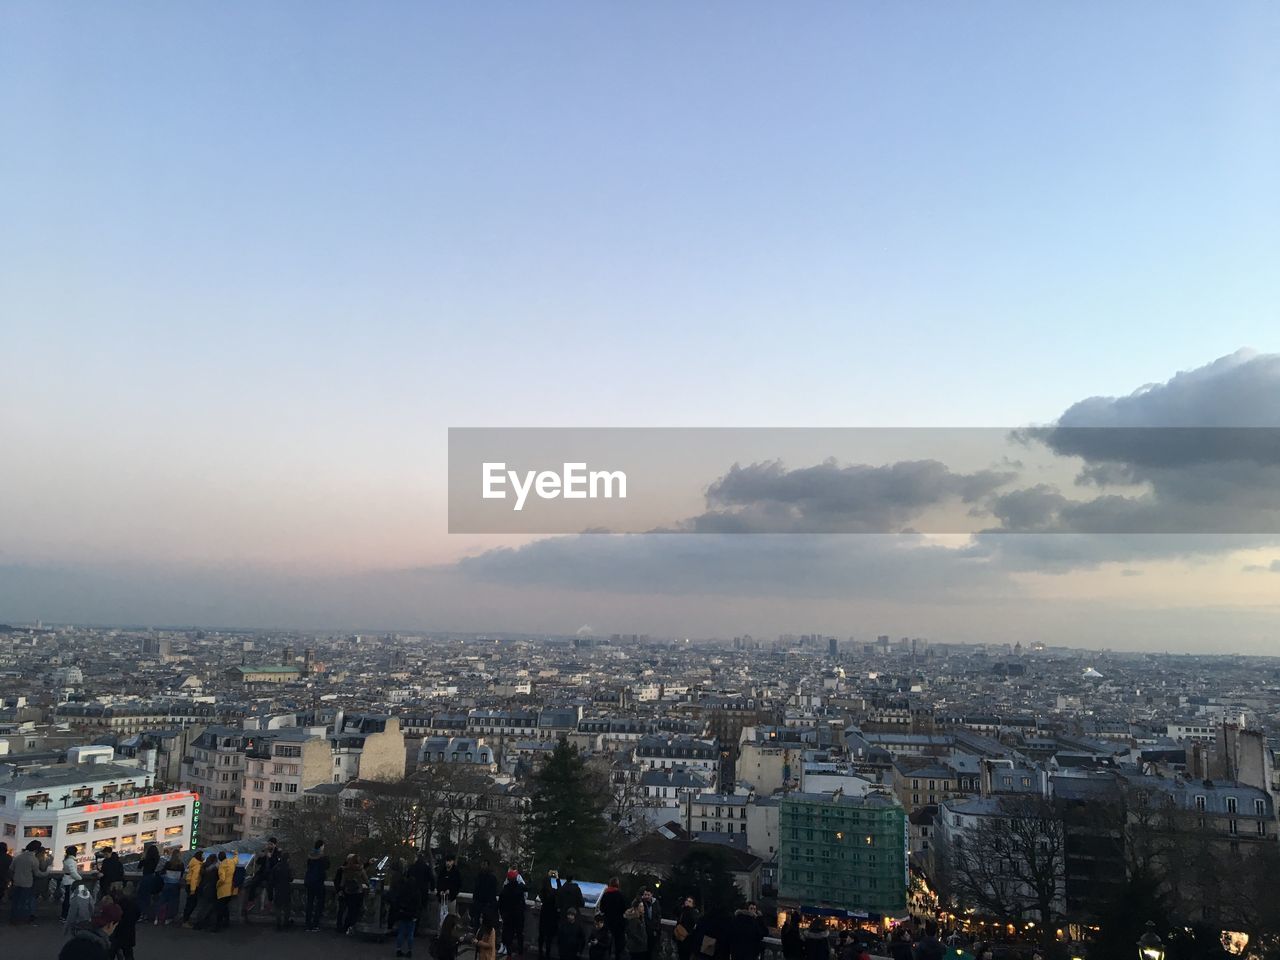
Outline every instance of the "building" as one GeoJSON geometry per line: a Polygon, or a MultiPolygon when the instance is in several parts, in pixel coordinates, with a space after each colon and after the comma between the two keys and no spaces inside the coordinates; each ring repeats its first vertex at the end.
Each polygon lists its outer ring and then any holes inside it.
{"type": "Polygon", "coordinates": [[[793,904],[840,909],[871,915],[904,916],[907,907],[908,869],[906,812],[893,796],[879,790],[862,797],[797,793],[781,798],[779,816],[779,897],[793,904]]]}
{"type": "Polygon", "coordinates": [[[245,685],[268,684],[278,684],[298,681],[303,675],[303,669],[295,665],[237,665],[225,671],[224,677],[227,683],[245,685]]]}
{"type": "Polygon", "coordinates": [[[155,792],[143,768],[110,762],[93,762],[100,757],[87,750],[66,765],[31,769],[0,782],[0,833],[11,850],[19,850],[34,839],[58,853],[74,844],[80,862],[87,865],[96,853],[109,847],[124,855],[140,853],[148,843],[187,849],[199,844],[200,799],[191,791],[155,792]]]}
{"type": "Polygon", "coordinates": [[[424,738],[420,746],[418,761],[420,765],[431,763],[445,763],[470,765],[478,769],[496,772],[497,766],[494,751],[483,738],[435,736],[424,738]]]}

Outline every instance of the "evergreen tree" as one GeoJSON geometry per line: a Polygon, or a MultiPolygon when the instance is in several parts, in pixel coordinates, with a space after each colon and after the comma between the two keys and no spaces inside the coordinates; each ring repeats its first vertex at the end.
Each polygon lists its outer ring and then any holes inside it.
{"type": "Polygon", "coordinates": [[[676,917],[685,897],[692,896],[703,916],[728,916],[746,902],[727,865],[725,855],[713,847],[705,850],[693,850],[673,866],[670,875],[661,887],[664,915],[676,917]]]}
{"type": "Polygon", "coordinates": [[[602,879],[611,872],[607,857],[608,840],[605,813],[610,799],[607,784],[592,776],[575,748],[562,739],[533,779],[530,817],[531,851],[537,870],[558,869],[561,875],[572,874],[583,879],[602,879]]]}

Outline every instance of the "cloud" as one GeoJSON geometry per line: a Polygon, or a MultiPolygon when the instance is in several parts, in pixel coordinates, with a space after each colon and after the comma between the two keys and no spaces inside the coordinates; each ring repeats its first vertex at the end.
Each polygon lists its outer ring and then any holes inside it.
{"type": "Polygon", "coordinates": [[[1280,573],[1280,559],[1276,559],[1269,564],[1249,564],[1244,566],[1242,570],[1247,573],[1280,573]]]}
{"type": "Polygon", "coordinates": [[[776,460],[734,466],[707,488],[707,512],[678,524],[678,529],[700,533],[882,533],[902,531],[926,510],[950,503],[973,504],[1016,478],[1014,471],[985,470],[959,474],[937,460],[900,461],[883,466],[842,465],[831,457],[818,465],[789,469],[776,460]]]}

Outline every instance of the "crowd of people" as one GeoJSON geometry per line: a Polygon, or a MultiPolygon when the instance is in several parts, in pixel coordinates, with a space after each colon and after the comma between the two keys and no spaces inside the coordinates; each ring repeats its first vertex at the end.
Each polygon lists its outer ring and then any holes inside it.
{"type": "MultiPolygon", "coordinates": [[[[252,856],[225,851],[197,850],[184,861],[181,851],[148,845],[127,883],[124,865],[114,850],[103,851],[90,871],[81,866],[75,846],[66,849],[59,873],[53,870],[52,854],[35,840],[14,858],[0,842],[0,893],[10,898],[10,923],[35,923],[37,896],[56,897],[66,936],[60,960],[132,960],[139,925],[179,925],[216,934],[230,926],[237,899],[242,923],[253,914],[270,915],[279,931],[295,927],[295,881],[301,881],[301,928],[314,933],[327,926],[342,937],[361,931],[394,938],[395,957],[411,957],[420,931],[431,931],[429,951],[434,960],[456,960],[465,947],[474,952],[474,960],[525,957],[536,936],[525,931],[530,902],[536,914],[537,960],[657,960],[665,936],[678,960],[760,960],[771,929],[755,902],[729,913],[702,913],[695,897],[685,897],[665,928],[662,907],[652,888],[627,897],[617,876],[608,881],[588,921],[583,891],[573,877],[548,870],[532,893],[518,867],[510,866],[502,881],[489,863],[480,863],[472,881],[469,909],[459,910],[463,874],[455,856],[447,855],[434,864],[425,852],[410,861],[367,861],[354,854],[331,859],[323,839],[316,839],[299,863],[274,837],[252,856]]],[[[793,912],[777,932],[783,960],[871,960],[868,942],[817,917],[805,920],[793,912]]],[[[904,924],[881,950],[896,960],[945,960],[947,949],[930,929],[915,931],[904,924]]],[[[986,951],[975,951],[975,960],[994,960],[986,951]]]]}

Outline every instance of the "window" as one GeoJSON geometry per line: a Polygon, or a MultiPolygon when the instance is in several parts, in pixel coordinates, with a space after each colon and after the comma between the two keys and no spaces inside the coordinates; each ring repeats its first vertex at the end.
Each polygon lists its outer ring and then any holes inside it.
{"type": "Polygon", "coordinates": [[[290,783],[286,785],[286,792],[293,793],[297,793],[299,786],[297,783],[290,783]]]}
{"type": "Polygon", "coordinates": [[[176,806],[171,806],[166,809],[166,818],[183,817],[186,812],[186,805],[178,805],[176,806]]]}
{"type": "Polygon", "coordinates": [[[1237,812],[1237,797],[1226,797],[1227,812],[1233,814],[1237,812]]]}
{"type": "Polygon", "coordinates": [[[150,831],[145,831],[140,834],[139,838],[141,843],[154,842],[156,838],[156,833],[155,829],[150,831]]]}
{"type": "Polygon", "coordinates": [[[80,821],[67,824],[65,832],[67,834],[81,834],[87,832],[88,828],[88,820],[84,821],[80,821]]]}
{"type": "Polygon", "coordinates": [[[120,846],[130,846],[136,844],[136,835],[132,834],[128,835],[120,836],[120,846]]]}
{"type": "Polygon", "coordinates": [[[1206,808],[1207,798],[1203,795],[1197,795],[1195,798],[1195,809],[1198,811],[1204,811],[1206,808]]]}
{"type": "Polygon", "coordinates": [[[1266,823],[1263,819],[1256,822],[1256,831],[1259,836],[1266,837],[1266,823]]]}
{"type": "Polygon", "coordinates": [[[137,824],[139,819],[139,814],[137,813],[124,814],[121,822],[125,825],[137,824]]]}
{"type": "Polygon", "coordinates": [[[270,792],[276,793],[283,792],[283,782],[275,781],[270,784],[270,792]]]}
{"type": "Polygon", "coordinates": [[[1265,801],[1262,799],[1255,799],[1254,804],[1255,814],[1260,817],[1265,816],[1265,801]]]}
{"type": "Polygon", "coordinates": [[[143,822],[148,822],[157,821],[159,818],[159,810],[157,809],[144,811],[142,818],[143,822]]]}
{"type": "Polygon", "coordinates": [[[182,825],[175,825],[164,828],[164,834],[165,838],[170,838],[182,836],[185,832],[185,827],[182,825]]]}
{"type": "Polygon", "coordinates": [[[33,825],[23,827],[23,835],[27,838],[52,838],[52,827],[45,825],[33,825]]]}
{"type": "Polygon", "coordinates": [[[1238,832],[1238,821],[1234,819],[1230,820],[1228,826],[1230,835],[1236,835],[1238,832]]]}

